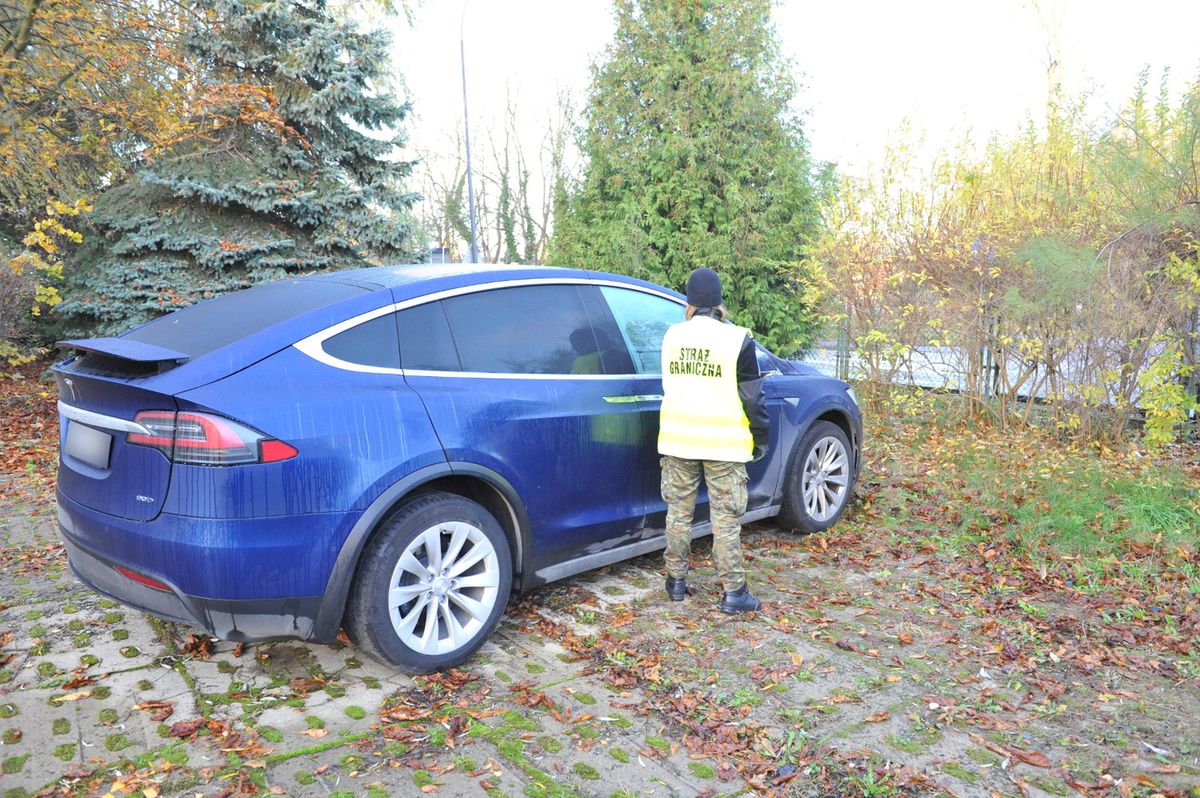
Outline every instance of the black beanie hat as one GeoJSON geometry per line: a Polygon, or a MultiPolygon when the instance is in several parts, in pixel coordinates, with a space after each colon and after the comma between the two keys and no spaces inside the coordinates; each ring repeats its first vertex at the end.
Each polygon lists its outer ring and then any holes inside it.
{"type": "Polygon", "coordinates": [[[715,271],[704,267],[694,270],[687,281],[686,292],[688,304],[698,308],[714,308],[723,304],[722,287],[720,278],[715,271]]]}

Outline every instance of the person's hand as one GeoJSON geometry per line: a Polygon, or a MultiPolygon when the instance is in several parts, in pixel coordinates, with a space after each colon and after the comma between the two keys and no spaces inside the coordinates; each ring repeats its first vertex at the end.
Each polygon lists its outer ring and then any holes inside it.
{"type": "Polygon", "coordinates": [[[752,462],[757,462],[761,460],[766,456],[768,449],[767,445],[763,444],[755,444],[753,449],[752,462]]]}

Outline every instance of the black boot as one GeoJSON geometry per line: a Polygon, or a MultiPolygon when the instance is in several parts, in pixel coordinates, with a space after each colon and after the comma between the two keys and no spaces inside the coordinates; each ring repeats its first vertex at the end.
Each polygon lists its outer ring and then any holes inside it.
{"type": "Polygon", "coordinates": [[[667,576],[665,585],[666,591],[670,600],[675,601],[683,601],[686,595],[686,580],[683,578],[677,579],[667,576]]]}
{"type": "Polygon", "coordinates": [[[749,592],[747,585],[743,584],[740,588],[735,591],[724,593],[724,597],[720,605],[720,610],[727,614],[733,614],[745,612],[753,612],[760,609],[762,603],[749,592]]]}

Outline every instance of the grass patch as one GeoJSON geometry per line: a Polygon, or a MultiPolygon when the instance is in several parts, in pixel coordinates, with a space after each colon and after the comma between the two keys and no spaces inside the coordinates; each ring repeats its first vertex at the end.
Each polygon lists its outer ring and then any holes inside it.
{"type": "Polygon", "coordinates": [[[972,783],[978,780],[979,776],[961,764],[957,763],[943,763],[940,767],[941,771],[946,774],[965,782],[972,783]]]}
{"type": "Polygon", "coordinates": [[[918,536],[955,556],[975,557],[1001,542],[1011,547],[995,563],[1009,562],[1016,553],[1029,564],[1059,573],[1081,589],[1109,589],[1104,580],[1117,575],[1138,585],[1153,585],[1164,571],[1179,573],[1200,590],[1200,571],[1193,564],[1200,539],[1200,504],[1188,472],[1175,463],[1132,459],[1086,446],[1066,444],[1036,429],[1002,431],[963,424],[951,428],[937,420],[930,424],[905,424],[880,430],[877,462],[893,474],[878,487],[872,500],[882,532],[903,540],[918,536]],[[924,516],[930,503],[939,507],[939,521],[932,529],[924,516]]]}
{"type": "Polygon", "coordinates": [[[123,734],[114,734],[105,738],[104,747],[110,752],[118,752],[124,750],[132,745],[131,741],[123,734]]]}
{"type": "Polygon", "coordinates": [[[600,774],[596,768],[583,762],[578,762],[573,766],[573,771],[581,778],[588,780],[599,780],[600,774]]]}
{"type": "MultiPolygon", "coordinates": [[[[1197,511],[1193,487],[1178,468],[1165,466],[1153,469],[1145,475],[1114,474],[1111,465],[1080,453],[1058,469],[1044,468],[1038,472],[1037,497],[1019,506],[1014,513],[1019,541],[1031,549],[1047,546],[1061,553],[1089,558],[1111,558],[1120,554],[1131,544],[1152,545],[1166,553],[1174,549],[1194,550],[1200,531],[1200,515],[1197,511]]],[[[1037,467],[1035,463],[1028,466],[1030,471],[1037,467]]]]}
{"type": "Polygon", "coordinates": [[[967,758],[976,763],[982,765],[998,765],[1002,760],[998,755],[989,750],[982,748],[969,748],[963,753],[967,758]]]}
{"type": "Polygon", "coordinates": [[[0,770],[6,775],[12,775],[20,772],[24,767],[26,762],[29,758],[31,754],[24,754],[6,758],[0,764],[0,770]]]}
{"type": "Polygon", "coordinates": [[[518,735],[523,731],[531,731],[529,721],[521,713],[511,710],[502,715],[502,724],[493,728],[476,721],[472,723],[469,729],[470,736],[486,739],[494,745],[498,755],[520,771],[530,780],[524,791],[526,795],[546,796],[548,798],[572,798],[578,794],[568,787],[557,782],[552,776],[536,767],[525,753],[525,743],[518,735]]]}
{"type": "Polygon", "coordinates": [[[279,730],[273,727],[267,726],[263,726],[258,729],[260,735],[269,742],[274,743],[281,743],[284,739],[284,734],[279,730]]]}
{"type": "Polygon", "coordinates": [[[370,737],[371,733],[346,734],[337,739],[285,752],[274,753],[264,757],[265,764],[269,766],[298,757],[319,753],[340,747],[370,737]]]}
{"type": "Polygon", "coordinates": [[[916,737],[896,736],[891,736],[886,739],[888,745],[900,751],[910,754],[917,754],[932,746],[942,735],[932,730],[919,733],[916,737]]]}

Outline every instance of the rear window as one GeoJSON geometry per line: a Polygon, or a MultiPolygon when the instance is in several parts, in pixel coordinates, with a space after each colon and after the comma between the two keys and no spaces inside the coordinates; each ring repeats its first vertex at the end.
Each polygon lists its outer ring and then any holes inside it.
{"type": "Polygon", "coordinates": [[[147,324],[126,335],[128,339],[153,344],[185,354],[195,358],[266,329],[286,320],[364,293],[364,288],[326,280],[292,280],[265,284],[221,296],[177,311],[147,324]]]}
{"type": "Polygon", "coordinates": [[[387,314],[351,328],[324,341],[322,347],[327,354],[348,362],[370,366],[396,369],[400,368],[400,355],[395,314],[387,314]]]}

